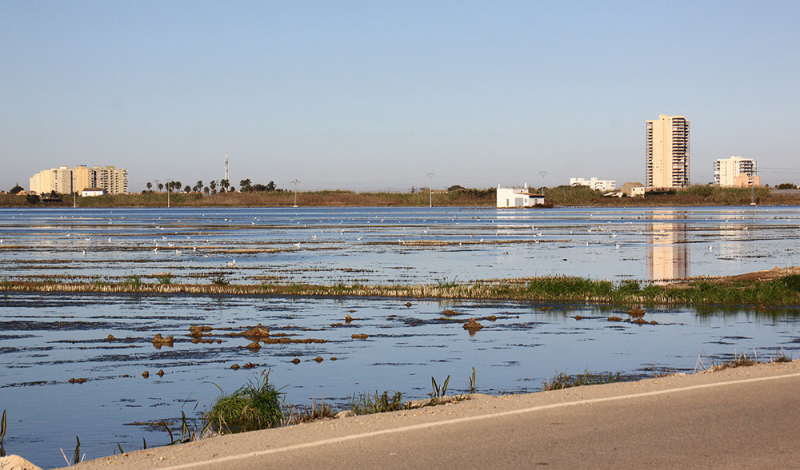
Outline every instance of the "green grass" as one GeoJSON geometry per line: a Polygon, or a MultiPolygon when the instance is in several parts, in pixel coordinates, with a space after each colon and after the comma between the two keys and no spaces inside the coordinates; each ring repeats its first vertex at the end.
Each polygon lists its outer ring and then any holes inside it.
{"type": "Polygon", "coordinates": [[[137,290],[141,290],[144,284],[141,278],[141,276],[136,275],[132,275],[127,278],[126,282],[130,287],[132,289],[136,291],[137,290]]]}
{"type": "Polygon", "coordinates": [[[231,394],[224,394],[216,400],[206,418],[213,427],[220,433],[224,430],[233,431],[249,431],[280,426],[284,418],[282,403],[283,393],[275,389],[273,385],[269,383],[269,370],[260,377],[250,381],[231,394]]]}
{"type": "Polygon", "coordinates": [[[162,273],[157,275],[157,278],[160,284],[167,285],[171,284],[174,277],[171,273],[162,273]]]}
{"type": "Polygon", "coordinates": [[[212,276],[210,280],[211,284],[218,286],[228,286],[231,284],[230,283],[223,275],[219,274],[220,275],[212,276]]]}
{"type": "Polygon", "coordinates": [[[373,394],[367,393],[359,393],[351,398],[350,405],[351,411],[357,415],[371,414],[395,411],[403,409],[404,405],[402,401],[402,393],[396,392],[390,396],[388,391],[384,391],[381,395],[377,391],[373,394]]]}
{"type": "Polygon", "coordinates": [[[620,381],[620,373],[596,374],[587,371],[583,374],[579,374],[572,376],[565,373],[556,373],[552,380],[546,381],[542,384],[541,391],[549,391],[575,387],[581,386],[614,383],[620,381]]]}

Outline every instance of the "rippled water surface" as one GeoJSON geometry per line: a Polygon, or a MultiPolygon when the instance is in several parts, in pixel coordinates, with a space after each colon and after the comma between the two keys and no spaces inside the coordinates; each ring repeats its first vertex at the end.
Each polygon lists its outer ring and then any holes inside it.
{"type": "MultiPolygon", "coordinates": [[[[179,430],[181,412],[194,419],[207,409],[222,389],[229,392],[269,368],[271,381],[286,393],[286,402],[307,405],[313,398],[340,405],[356,392],[397,390],[409,399],[424,398],[431,390],[431,376],[441,383],[449,375],[452,392],[465,392],[474,366],[479,392],[495,393],[536,390],[555,372],[617,372],[644,377],[663,370],[691,371],[743,351],[763,357],[785,352],[790,357],[800,342],[796,309],[757,311],[746,308],[700,310],[689,307],[649,309],[644,318],[657,324],[609,323],[607,316],[627,317],[623,309],[582,305],[555,305],[524,302],[451,302],[399,299],[39,294],[0,293],[0,406],[9,413],[4,448],[47,468],[65,464],[59,448],[71,455],[78,435],[87,458],[141,448],[144,437],[150,447],[168,442],[167,432],[141,423],[168,421],[179,430]],[[325,340],[311,343],[265,344],[257,351],[244,348],[251,340],[229,336],[259,323],[294,340],[325,340]],[[190,325],[210,325],[212,344],[191,342],[190,325]],[[461,326],[468,317],[476,318],[485,327],[472,336],[461,326]],[[173,346],[155,347],[151,341],[155,334],[174,335],[173,346]],[[252,370],[230,368],[248,363],[257,365],[252,370]],[[447,308],[462,315],[442,316],[447,308]],[[368,334],[368,339],[352,339],[353,334],[368,334]]],[[[220,277],[231,283],[414,283],[563,274],[622,280],[733,274],[793,264],[800,221],[799,208],[746,208],[494,210],[466,208],[226,209],[0,210],[0,267],[2,277],[42,282],[73,279],[114,283],[134,275],[153,283],[168,272],[175,282],[207,283],[220,277]]]]}

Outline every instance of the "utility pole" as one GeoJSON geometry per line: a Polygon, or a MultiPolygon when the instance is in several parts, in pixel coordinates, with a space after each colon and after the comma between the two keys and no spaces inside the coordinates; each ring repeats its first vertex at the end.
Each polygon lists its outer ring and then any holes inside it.
{"type": "Polygon", "coordinates": [[[290,183],[294,183],[294,203],[293,207],[298,207],[297,200],[297,184],[300,183],[297,179],[295,179],[290,183]]]}
{"type": "Polygon", "coordinates": [[[172,180],[168,178],[168,179],[165,180],[167,190],[168,198],[168,209],[170,206],[170,191],[172,180]]]}
{"type": "Polygon", "coordinates": [[[542,191],[541,189],[542,195],[544,195],[545,179],[545,178],[548,174],[548,172],[546,171],[540,171],[539,174],[541,176],[542,180],[542,191]]]}
{"type": "Polygon", "coordinates": [[[225,180],[228,181],[229,181],[229,162],[228,157],[226,154],[224,161],[224,168],[225,180]]]}
{"type": "Polygon", "coordinates": [[[433,173],[428,173],[427,175],[429,178],[429,207],[432,207],[432,178],[436,175],[433,173]]]}

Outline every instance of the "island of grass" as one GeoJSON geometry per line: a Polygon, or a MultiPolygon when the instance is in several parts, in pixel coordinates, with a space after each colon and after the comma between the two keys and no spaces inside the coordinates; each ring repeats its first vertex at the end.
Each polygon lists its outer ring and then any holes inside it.
{"type": "Polygon", "coordinates": [[[5,278],[0,284],[0,291],[96,293],[185,294],[207,295],[214,294],[253,296],[367,297],[493,300],[507,300],[624,305],[749,305],[757,307],[800,305],[800,267],[777,268],[735,276],[694,278],[665,283],[630,280],[615,282],[568,276],[559,276],[462,282],[444,282],[416,285],[346,284],[325,285],[292,283],[236,284],[221,282],[219,277],[212,275],[203,283],[146,283],[137,275],[123,282],[38,282],[5,278]]]}

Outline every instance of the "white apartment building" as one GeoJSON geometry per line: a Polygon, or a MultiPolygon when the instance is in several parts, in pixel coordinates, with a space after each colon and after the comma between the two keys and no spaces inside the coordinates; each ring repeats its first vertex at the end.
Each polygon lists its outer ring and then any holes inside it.
{"type": "Polygon", "coordinates": [[[581,178],[570,178],[570,186],[586,186],[591,188],[591,189],[603,191],[611,191],[616,189],[616,180],[600,180],[597,178],[593,177],[588,180],[581,178]]]}
{"type": "Polygon", "coordinates": [[[757,169],[756,160],[744,158],[736,155],[726,159],[719,159],[714,162],[714,184],[723,187],[741,187],[760,186],[760,177],[756,176],[757,169]]]}
{"type": "Polygon", "coordinates": [[[72,191],[72,174],[70,169],[65,166],[42,171],[30,178],[30,191],[40,194],[48,194],[54,191],[60,194],[70,194],[72,191]]]}
{"type": "Polygon", "coordinates": [[[79,165],[72,169],[66,166],[42,171],[30,178],[30,191],[40,194],[47,194],[54,191],[60,194],[70,194],[74,191],[79,192],[88,188],[102,188],[109,194],[125,194],[128,190],[127,170],[111,166],[101,167],[97,166],[90,168],[84,165],[79,165]]]}
{"type": "Polygon", "coordinates": [[[682,116],[674,116],[660,115],[658,120],[646,121],[646,178],[645,187],[650,188],[669,188],[686,187],[690,185],[689,170],[689,120],[682,116]]]}

